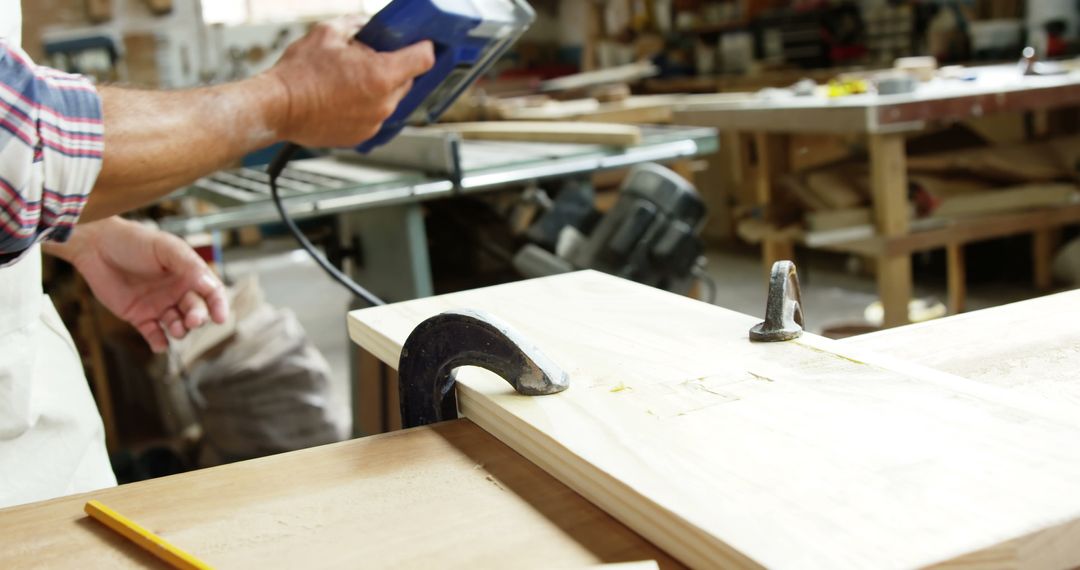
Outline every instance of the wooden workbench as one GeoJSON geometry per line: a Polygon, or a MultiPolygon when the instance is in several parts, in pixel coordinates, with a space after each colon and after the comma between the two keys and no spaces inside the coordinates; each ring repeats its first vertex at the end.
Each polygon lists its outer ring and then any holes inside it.
{"type": "MultiPolygon", "coordinates": [[[[96,568],[161,567],[158,562],[81,514],[84,501],[95,497],[218,567],[500,567],[573,568],[602,563],[656,559],[664,569],[680,566],[673,559],[468,420],[458,421],[251,461],[0,511],[0,568],[65,567],[96,568]]],[[[1017,393],[1017,399],[1048,396],[1077,410],[1080,402],[1074,371],[1080,366],[1080,329],[1072,325],[1080,315],[1080,290],[819,346],[846,345],[861,352],[880,351],[869,359],[888,367],[890,357],[909,370],[928,365],[1017,393]]],[[[627,289],[589,272],[525,284],[532,293],[548,287],[557,298],[614,299],[608,303],[590,303],[585,312],[596,318],[631,318],[640,311],[642,323],[668,318],[699,304],[636,286],[627,289]],[[613,308],[645,298],[662,300],[624,311],[613,308]]],[[[975,568],[1058,567],[1074,564],[1076,522],[1017,540],[967,561],[975,568]]],[[[429,301],[443,304],[499,298],[506,287],[429,301]]],[[[626,342],[658,333],[624,327],[614,332],[626,342]]],[[[714,334],[727,328],[720,319],[686,334],[714,334]]],[[[521,304],[543,311],[544,300],[531,293],[521,304]]],[[[754,319],[719,310],[739,327],[754,319]]],[[[377,343],[370,348],[387,359],[393,344],[377,343]]],[[[585,349],[601,350],[592,336],[585,349]]],[[[662,349],[643,355],[664,358],[662,349]]],[[[625,350],[626,360],[643,357],[625,350]]]]}
{"type": "Polygon", "coordinates": [[[163,564],[83,514],[83,505],[93,497],[218,568],[582,568],[602,563],[657,560],[662,568],[679,568],[672,559],[466,419],[427,428],[394,433],[260,459],[0,511],[0,568],[161,568],[163,564]]]}
{"type": "MultiPolygon", "coordinates": [[[[879,235],[870,252],[861,243],[849,251],[875,256],[878,288],[884,310],[884,324],[890,327],[907,323],[912,286],[911,252],[937,248],[948,248],[950,298],[960,296],[963,289],[963,245],[977,240],[1030,232],[1035,234],[1036,283],[1048,287],[1051,267],[1045,261],[1051,253],[1053,228],[1080,221],[1080,207],[1040,211],[1038,215],[999,216],[980,224],[968,222],[956,230],[938,231],[919,236],[910,232],[905,136],[934,125],[1005,112],[1040,111],[1077,105],[1080,100],[1080,72],[1050,77],[1020,77],[1014,65],[971,68],[977,75],[977,81],[940,83],[911,94],[884,96],[865,94],[836,99],[809,97],[688,105],[674,115],[675,123],[718,127],[726,131],[722,144],[729,149],[740,147],[740,139],[748,139],[757,163],[749,180],[755,205],[768,215],[775,176],[790,170],[790,134],[844,134],[865,137],[869,156],[874,219],[879,235]]],[[[775,260],[792,258],[792,239],[783,235],[767,235],[763,241],[763,264],[768,269],[775,260]]],[[[724,164],[715,167],[731,170],[738,165],[724,164]]]]}

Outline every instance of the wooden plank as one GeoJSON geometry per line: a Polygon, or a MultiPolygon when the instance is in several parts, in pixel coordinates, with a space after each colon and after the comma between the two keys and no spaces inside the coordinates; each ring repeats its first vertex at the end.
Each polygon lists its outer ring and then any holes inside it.
{"type": "Polygon", "coordinates": [[[945,198],[937,209],[933,213],[933,217],[954,218],[1009,212],[1015,212],[1077,203],[1079,195],[1076,184],[1066,183],[1064,184],[1033,184],[966,194],[945,198]]]}
{"type": "MultiPolygon", "coordinates": [[[[903,135],[870,135],[869,140],[871,171],[871,183],[875,221],[879,234],[888,238],[906,235],[909,230],[909,217],[905,143],[903,135]]],[[[908,308],[912,291],[912,272],[910,255],[900,254],[885,254],[878,259],[877,274],[878,289],[884,312],[884,324],[886,328],[909,323],[908,308]]]]}
{"type": "Polygon", "coordinates": [[[558,395],[534,399],[515,395],[505,382],[477,368],[459,371],[459,401],[462,413],[650,540],[692,566],[811,568],[920,567],[952,561],[959,565],[978,559],[1018,559],[1032,541],[1054,539],[1070,565],[1080,560],[1080,498],[1073,483],[1080,474],[1080,423],[1072,409],[860,350],[809,334],[790,343],[752,344],[746,334],[757,319],[593,272],[583,272],[354,312],[350,316],[350,336],[385,362],[396,363],[402,343],[417,323],[443,310],[470,307],[496,314],[517,328],[572,374],[572,388],[558,395]]]}
{"type": "Polygon", "coordinates": [[[571,122],[518,121],[502,121],[496,122],[461,123],[441,124],[438,129],[459,133],[464,139],[471,140],[523,141],[553,143],[601,144],[615,146],[632,146],[642,143],[641,129],[636,126],[606,123],[571,122]]]}
{"type": "Polygon", "coordinates": [[[615,102],[600,104],[596,99],[590,99],[563,101],[550,101],[538,106],[505,108],[500,111],[500,117],[505,120],[516,121],[576,121],[611,123],[654,124],[668,124],[672,122],[674,100],[665,97],[643,96],[615,102]]]}
{"type": "Polygon", "coordinates": [[[107,569],[158,567],[150,555],[83,515],[82,507],[89,498],[96,498],[214,566],[222,568],[466,568],[492,567],[573,568],[605,563],[657,560],[664,569],[680,567],[669,557],[470,422],[458,421],[438,426],[374,437],[261,459],[0,511],[4,548],[0,548],[0,567],[107,569]]]}
{"type": "Polygon", "coordinates": [[[356,368],[355,377],[353,381],[353,433],[355,437],[379,434],[389,431],[385,412],[386,390],[384,364],[365,350],[357,348],[355,356],[356,368]]]}
{"type": "Polygon", "coordinates": [[[951,244],[946,248],[947,254],[947,305],[949,314],[958,314],[964,312],[966,305],[966,260],[963,244],[951,244]]]}
{"type": "Polygon", "coordinates": [[[873,255],[909,254],[944,247],[950,243],[970,243],[995,238],[1033,232],[1042,228],[1055,228],[1080,223],[1080,205],[1069,205],[1051,209],[1039,209],[1028,212],[1004,214],[957,220],[938,229],[919,231],[907,235],[888,238],[882,237],[841,244],[837,243],[830,245],[830,249],[873,255]]]}
{"type": "Polygon", "coordinates": [[[1053,289],[1053,257],[1057,244],[1057,233],[1055,228],[1041,228],[1032,233],[1032,249],[1034,284],[1037,289],[1044,292],[1053,289]]]}
{"type": "Polygon", "coordinates": [[[866,350],[871,350],[985,383],[1003,387],[1015,392],[1066,403],[1074,407],[1080,418],[1080,382],[1076,381],[1080,360],[1080,289],[1053,295],[846,339],[842,343],[866,350]]]}
{"type": "Polygon", "coordinates": [[[630,64],[594,71],[589,71],[548,80],[541,83],[540,90],[546,92],[578,89],[614,83],[630,83],[655,75],[660,72],[656,65],[650,62],[638,62],[630,64]]]}

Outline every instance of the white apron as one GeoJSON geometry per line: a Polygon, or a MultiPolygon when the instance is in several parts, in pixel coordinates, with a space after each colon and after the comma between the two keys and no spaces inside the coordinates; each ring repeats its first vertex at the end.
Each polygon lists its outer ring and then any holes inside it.
{"type": "Polygon", "coordinates": [[[0,269],[0,508],[117,485],[105,449],[103,426],[84,374],[79,356],[71,338],[41,286],[41,255],[38,246],[13,266],[0,269]]]}

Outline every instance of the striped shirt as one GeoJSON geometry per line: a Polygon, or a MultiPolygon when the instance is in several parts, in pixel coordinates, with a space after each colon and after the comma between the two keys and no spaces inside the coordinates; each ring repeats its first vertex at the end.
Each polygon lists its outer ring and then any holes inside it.
{"type": "Polygon", "coordinates": [[[10,264],[42,239],[66,241],[81,213],[101,167],[104,147],[101,100],[95,88],[86,78],[35,65],[20,48],[0,39],[0,266],[10,264]]]}

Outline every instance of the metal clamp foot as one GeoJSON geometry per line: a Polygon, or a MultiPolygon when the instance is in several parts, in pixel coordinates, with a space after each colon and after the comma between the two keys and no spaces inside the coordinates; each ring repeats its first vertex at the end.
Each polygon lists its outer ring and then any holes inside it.
{"type": "Polygon", "coordinates": [[[800,337],[803,332],[803,316],[800,289],[795,264],[790,261],[779,261],[774,264],[771,274],[765,321],[753,327],[749,333],[751,341],[764,342],[776,342],[792,340],[800,337]]]}
{"type": "Polygon", "coordinates": [[[569,376],[537,348],[509,326],[492,316],[478,311],[463,310],[447,312],[428,319],[416,327],[404,344],[399,362],[399,388],[402,423],[405,428],[425,425],[457,417],[454,369],[463,366],[477,366],[495,373],[511,384],[518,393],[529,396],[548,395],[564,391],[569,387],[569,376]]]}

